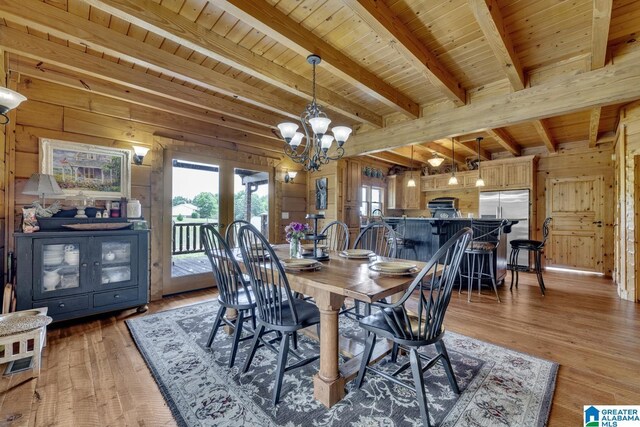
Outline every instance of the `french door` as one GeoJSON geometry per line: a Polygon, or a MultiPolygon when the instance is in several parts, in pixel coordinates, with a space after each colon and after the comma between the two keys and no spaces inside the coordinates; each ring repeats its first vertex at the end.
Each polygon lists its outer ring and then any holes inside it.
{"type": "Polygon", "coordinates": [[[164,156],[164,184],[163,253],[163,295],[171,294],[215,286],[215,282],[210,263],[201,244],[200,235],[202,225],[211,224],[224,235],[227,226],[233,221],[239,219],[249,221],[266,235],[270,235],[269,219],[273,208],[268,196],[273,194],[273,171],[267,166],[249,164],[206,156],[168,150],[164,156]]]}

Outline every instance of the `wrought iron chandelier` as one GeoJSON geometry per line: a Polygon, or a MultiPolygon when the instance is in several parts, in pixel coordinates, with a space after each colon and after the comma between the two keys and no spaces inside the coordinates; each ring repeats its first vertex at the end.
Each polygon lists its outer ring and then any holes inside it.
{"type": "Polygon", "coordinates": [[[313,74],[312,101],[301,114],[300,119],[304,133],[298,131],[299,124],[291,122],[285,122],[277,125],[284,140],[284,153],[295,162],[303,165],[305,171],[318,171],[322,165],[326,164],[330,161],[340,159],[344,154],[343,146],[353,130],[346,126],[336,126],[331,129],[333,135],[326,134],[331,121],[316,102],[316,67],[321,61],[320,56],[312,54],[307,57],[307,62],[313,66],[313,74]],[[329,156],[329,151],[335,138],[337,146],[336,151],[329,156]],[[306,144],[300,149],[302,141],[306,136],[306,144]]]}

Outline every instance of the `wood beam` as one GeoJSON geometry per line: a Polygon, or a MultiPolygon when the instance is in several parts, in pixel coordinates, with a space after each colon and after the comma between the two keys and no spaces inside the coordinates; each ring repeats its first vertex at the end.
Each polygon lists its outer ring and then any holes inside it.
{"type": "Polygon", "coordinates": [[[321,56],[323,60],[320,66],[362,90],[391,108],[413,118],[418,117],[420,112],[419,105],[374,74],[366,69],[343,53],[309,31],[303,28],[301,24],[288,17],[273,6],[252,0],[212,0],[213,4],[299,54],[305,56],[313,53],[321,56]]]}
{"type": "Polygon", "coordinates": [[[481,29],[494,54],[499,61],[501,68],[509,80],[512,87],[516,90],[522,90],[525,86],[525,79],[523,69],[517,56],[514,47],[504,25],[497,0],[468,0],[477,22],[481,29]]]}
{"type": "Polygon", "coordinates": [[[398,19],[384,2],[379,0],[341,0],[361,17],[363,21],[372,28],[377,35],[386,39],[386,44],[393,47],[401,55],[418,71],[422,74],[450,100],[457,106],[464,105],[466,101],[466,92],[462,86],[440,62],[434,54],[426,48],[424,44],[398,19]]]}
{"type": "Polygon", "coordinates": [[[591,148],[595,147],[598,141],[598,135],[601,113],[601,108],[595,108],[591,110],[589,126],[589,137],[588,135],[589,147],[591,148]]]}
{"type": "Polygon", "coordinates": [[[508,151],[515,156],[519,156],[521,153],[521,148],[513,139],[508,133],[505,129],[499,128],[489,129],[488,128],[487,132],[491,137],[495,139],[497,143],[501,145],[504,149],[508,151]]]}
{"type": "Polygon", "coordinates": [[[556,145],[547,124],[541,120],[537,120],[532,122],[538,134],[543,141],[549,153],[555,153],[557,150],[556,145]]]}
{"type": "Polygon", "coordinates": [[[375,159],[384,161],[392,164],[406,167],[411,168],[411,164],[410,159],[390,151],[380,152],[370,153],[368,156],[375,159]]]}
{"type": "Polygon", "coordinates": [[[612,6],[613,0],[593,0],[593,10],[591,36],[591,51],[592,55],[591,62],[591,67],[593,70],[598,69],[604,66],[606,59],[609,32],[612,12],[612,6]]]}
{"type": "Polygon", "coordinates": [[[345,146],[347,156],[359,155],[393,148],[423,141],[432,141],[440,138],[451,137],[528,122],[598,107],[634,101],[640,98],[640,55],[636,52],[628,54],[627,60],[612,64],[597,70],[586,72],[578,75],[559,78],[547,83],[527,88],[517,92],[501,95],[446,111],[434,112],[427,117],[411,120],[384,128],[355,135],[345,146]]]}
{"type": "Polygon", "coordinates": [[[88,47],[182,80],[195,85],[226,95],[255,106],[292,118],[298,118],[298,112],[303,111],[306,106],[305,102],[287,100],[281,97],[239,81],[232,76],[228,76],[135,39],[83,18],[37,0],[0,0],[0,12],[5,19],[88,47]]]}
{"type": "MultiPolygon", "coordinates": [[[[231,101],[154,76],[71,48],[7,27],[2,27],[0,34],[0,45],[10,52],[41,61],[79,73],[87,75],[156,95],[165,98],[197,107],[208,109],[257,124],[266,125],[273,125],[281,116],[274,115],[236,102],[231,101]]],[[[47,67],[43,62],[42,66],[47,67]]]]}
{"type": "MultiPolygon", "coordinates": [[[[312,84],[310,80],[273,62],[194,22],[177,13],[150,0],[84,0],[90,5],[142,28],[218,61],[297,96],[311,100],[312,84]]],[[[363,122],[382,128],[382,117],[324,87],[317,85],[317,99],[328,108],[354,120],[363,122]]]]}
{"type": "MultiPolygon", "coordinates": [[[[593,0],[593,5],[591,45],[591,69],[595,70],[603,67],[606,60],[608,41],[612,10],[612,4],[613,0],[593,0]]],[[[589,147],[594,148],[597,142],[600,118],[601,114],[601,108],[595,108],[591,111],[589,127],[589,147]]]]}
{"type": "MultiPolygon", "coordinates": [[[[458,149],[459,147],[463,151],[469,154],[477,157],[478,153],[477,146],[475,139],[468,141],[462,141],[457,138],[452,138],[458,149]]],[[[480,152],[480,156],[481,160],[491,160],[492,157],[491,152],[482,147],[481,143],[480,152]]]]}
{"type": "Polygon", "coordinates": [[[86,91],[111,98],[189,118],[246,132],[266,138],[281,140],[274,132],[274,130],[263,125],[259,125],[234,119],[213,111],[196,107],[113,83],[89,76],[77,73],[49,64],[45,64],[38,60],[11,55],[9,62],[9,69],[18,73],[23,76],[33,77],[40,80],[86,91]]]}

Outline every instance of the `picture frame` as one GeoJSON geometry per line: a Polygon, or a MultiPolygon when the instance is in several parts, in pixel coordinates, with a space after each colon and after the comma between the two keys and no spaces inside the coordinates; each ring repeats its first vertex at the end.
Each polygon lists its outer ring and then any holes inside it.
{"type": "Polygon", "coordinates": [[[328,180],[325,176],[325,178],[320,178],[316,179],[316,209],[321,210],[327,209],[328,193],[328,180]]]}
{"type": "Polygon", "coordinates": [[[131,190],[131,162],[132,154],[131,150],[118,148],[108,147],[44,138],[40,138],[40,165],[41,173],[53,175],[64,193],[70,196],[77,196],[80,192],[87,197],[103,200],[114,200],[122,198],[130,198],[131,190]]]}

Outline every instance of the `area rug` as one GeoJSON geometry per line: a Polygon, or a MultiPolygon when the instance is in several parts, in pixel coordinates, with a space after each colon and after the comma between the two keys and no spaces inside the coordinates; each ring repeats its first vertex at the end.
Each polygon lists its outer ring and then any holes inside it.
{"type": "MultiPolygon", "coordinates": [[[[285,374],[280,403],[274,407],[271,402],[276,355],[267,348],[259,348],[250,370],[244,376],[239,373],[249,347],[249,341],[241,342],[235,368],[227,368],[231,338],[222,332],[218,334],[211,349],[206,349],[205,344],[219,304],[212,301],[127,320],[132,336],[151,371],[179,426],[353,426],[421,426],[421,421],[415,393],[374,374],[367,375],[363,387],[358,391],[351,382],[347,384],[347,396],[329,410],[313,398],[312,375],[318,371],[318,362],[285,374]]],[[[458,397],[452,392],[441,364],[437,364],[425,373],[431,424],[445,427],[508,426],[545,426],[548,417],[558,365],[554,363],[448,331],[444,337],[461,393],[458,397]]],[[[317,341],[301,336],[298,350],[305,355],[317,354],[319,350],[317,341]]],[[[360,333],[356,322],[341,317],[340,330],[354,336],[360,333]]],[[[397,367],[385,358],[377,367],[390,371],[397,367]]],[[[409,369],[404,379],[411,380],[409,369]]],[[[400,356],[398,365],[407,361],[400,356]]]]}

